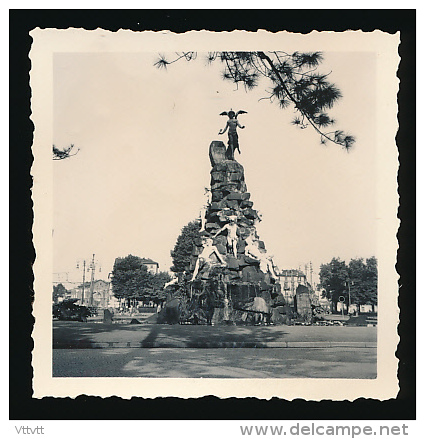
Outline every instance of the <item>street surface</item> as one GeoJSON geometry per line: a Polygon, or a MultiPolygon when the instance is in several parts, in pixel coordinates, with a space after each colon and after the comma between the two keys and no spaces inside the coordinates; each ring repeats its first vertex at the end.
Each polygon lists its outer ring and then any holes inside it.
{"type": "Polygon", "coordinates": [[[322,345],[343,343],[349,344],[364,344],[359,347],[371,347],[376,344],[377,327],[365,327],[289,326],[284,325],[268,326],[207,326],[144,324],[140,325],[122,324],[83,323],[77,322],[53,321],[53,348],[74,348],[107,347],[125,347],[126,343],[130,343],[129,347],[180,347],[184,348],[207,347],[213,348],[237,346],[226,346],[226,343],[235,344],[239,347],[296,347],[300,344],[310,345],[310,347],[326,347],[322,345]]]}
{"type": "Polygon", "coordinates": [[[108,349],[53,349],[53,377],[149,377],[172,378],[350,378],[372,379],[376,377],[376,349],[370,348],[356,349],[334,348],[327,349],[321,348],[312,349],[296,348],[234,348],[226,349],[146,348],[112,348],[108,349]]]}
{"type": "Polygon", "coordinates": [[[354,378],[371,379],[376,377],[376,345],[377,327],[271,326],[199,326],[147,324],[143,325],[88,323],[53,321],[53,377],[133,377],[276,378],[354,378]]]}

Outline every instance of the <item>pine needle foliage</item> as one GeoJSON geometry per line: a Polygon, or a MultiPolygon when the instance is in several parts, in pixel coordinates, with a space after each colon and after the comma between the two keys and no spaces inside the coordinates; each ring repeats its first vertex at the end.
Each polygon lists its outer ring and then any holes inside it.
{"type": "MultiPolygon", "coordinates": [[[[319,134],[321,143],[325,144],[329,141],[349,150],[355,144],[355,138],[339,130],[333,131],[324,131],[336,122],[327,113],[343,95],[336,85],[328,81],[327,75],[317,73],[317,69],[324,58],[322,52],[309,52],[305,53],[295,52],[291,54],[283,51],[225,52],[209,52],[207,56],[207,63],[219,62],[223,64],[222,79],[233,82],[237,87],[242,86],[247,91],[257,87],[260,79],[265,77],[270,83],[270,87],[266,88],[267,97],[263,98],[276,103],[283,109],[289,108],[291,103],[297,114],[292,123],[302,129],[311,126],[319,134]]],[[[169,65],[182,59],[190,61],[196,58],[196,52],[178,52],[173,60],[167,60],[164,55],[160,55],[159,59],[154,65],[159,68],[165,68],[169,65]]]]}
{"type": "Polygon", "coordinates": [[[53,155],[53,160],[63,160],[75,155],[79,152],[79,148],[75,151],[73,151],[74,147],[74,144],[69,145],[71,146],[61,149],[57,148],[54,144],[52,149],[53,155]]]}

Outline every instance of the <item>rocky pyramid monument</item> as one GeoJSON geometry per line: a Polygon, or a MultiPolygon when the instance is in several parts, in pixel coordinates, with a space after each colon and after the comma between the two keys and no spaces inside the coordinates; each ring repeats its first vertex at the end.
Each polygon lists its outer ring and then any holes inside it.
{"type": "Polygon", "coordinates": [[[194,244],[189,270],[192,275],[190,282],[190,295],[192,303],[197,303],[200,309],[205,311],[208,321],[233,321],[246,320],[248,316],[271,318],[273,314],[273,307],[282,303],[282,298],[271,258],[267,254],[264,242],[258,236],[256,226],[261,219],[258,213],[255,209],[246,185],[243,166],[234,159],[234,146],[230,141],[228,149],[221,141],[214,141],[210,144],[209,153],[212,168],[209,194],[210,198],[201,220],[202,224],[200,237],[194,244]]]}

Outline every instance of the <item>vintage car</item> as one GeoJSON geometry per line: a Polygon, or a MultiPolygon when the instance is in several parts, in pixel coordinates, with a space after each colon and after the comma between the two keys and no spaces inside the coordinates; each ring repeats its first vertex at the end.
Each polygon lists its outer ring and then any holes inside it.
{"type": "Polygon", "coordinates": [[[71,320],[83,322],[86,322],[88,317],[92,315],[91,311],[88,307],[75,304],[79,299],[67,299],[58,304],[53,305],[53,317],[62,320],[71,320]]]}

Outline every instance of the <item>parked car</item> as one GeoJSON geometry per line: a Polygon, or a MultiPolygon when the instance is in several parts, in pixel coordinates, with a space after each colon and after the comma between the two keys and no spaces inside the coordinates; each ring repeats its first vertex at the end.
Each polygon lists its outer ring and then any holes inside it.
{"type": "Polygon", "coordinates": [[[70,321],[75,321],[86,322],[88,317],[92,315],[92,314],[89,308],[85,306],[77,305],[76,302],[80,299],[67,299],[58,304],[53,305],[53,317],[61,320],[70,321]]]}

